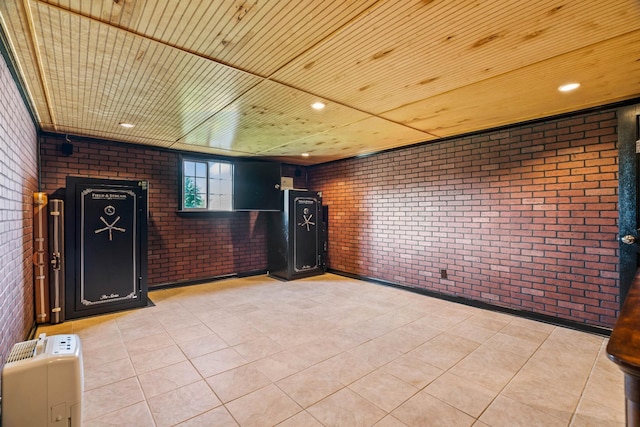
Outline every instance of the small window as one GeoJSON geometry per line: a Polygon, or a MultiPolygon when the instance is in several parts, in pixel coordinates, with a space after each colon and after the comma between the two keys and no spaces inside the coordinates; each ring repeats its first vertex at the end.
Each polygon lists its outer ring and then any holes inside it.
{"type": "Polygon", "coordinates": [[[214,161],[183,159],[182,176],[182,210],[191,211],[232,211],[233,186],[233,168],[231,163],[220,161],[214,161]]]}

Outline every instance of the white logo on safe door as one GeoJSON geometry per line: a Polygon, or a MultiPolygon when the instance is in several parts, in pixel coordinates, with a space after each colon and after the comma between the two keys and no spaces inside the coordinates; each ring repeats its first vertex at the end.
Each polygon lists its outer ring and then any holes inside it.
{"type": "Polygon", "coordinates": [[[112,241],[112,237],[113,237],[112,233],[113,231],[126,232],[126,229],[120,227],[116,227],[115,224],[119,221],[121,217],[120,216],[116,217],[112,223],[110,225],[101,215],[100,220],[107,226],[102,228],[94,230],[95,235],[105,231],[108,231],[109,235],[109,241],[112,241]]]}

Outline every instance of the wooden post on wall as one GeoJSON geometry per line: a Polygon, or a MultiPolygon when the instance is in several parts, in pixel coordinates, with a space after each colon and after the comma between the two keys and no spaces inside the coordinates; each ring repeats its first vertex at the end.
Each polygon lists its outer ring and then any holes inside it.
{"type": "Polygon", "coordinates": [[[34,252],[33,256],[34,268],[34,282],[36,323],[44,323],[49,321],[49,296],[48,273],[49,268],[48,245],[48,233],[47,198],[47,194],[42,192],[36,192],[34,195],[34,210],[33,214],[34,228],[34,252]]]}

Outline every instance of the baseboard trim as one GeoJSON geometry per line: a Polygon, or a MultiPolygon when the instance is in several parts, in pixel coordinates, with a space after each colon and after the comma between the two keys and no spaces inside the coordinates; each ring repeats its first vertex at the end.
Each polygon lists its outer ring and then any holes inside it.
{"type": "Polygon", "coordinates": [[[228,274],[182,281],[170,282],[149,286],[149,291],[189,286],[207,283],[224,280],[232,278],[239,278],[263,275],[267,273],[267,270],[256,270],[252,271],[228,274]]]}
{"type": "MultiPolygon", "coordinates": [[[[26,340],[31,340],[35,339],[37,331],[37,330],[40,325],[38,324],[34,321],[25,339],[26,340]]],[[[50,323],[44,323],[41,325],[47,325],[50,323]]]]}
{"type": "Polygon", "coordinates": [[[430,290],[420,288],[416,288],[392,282],[333,269],[329,268],[328,272],[334,274],[359,280],[381,285],[400,289],[427,296],[492,311],[500,312],[563,327],[607,337],[611,335],[611,329],[582,323],[535,312],[524,310],[520,310],[492,304],[486,302],[458,296],[445,294],[430,290]]]}

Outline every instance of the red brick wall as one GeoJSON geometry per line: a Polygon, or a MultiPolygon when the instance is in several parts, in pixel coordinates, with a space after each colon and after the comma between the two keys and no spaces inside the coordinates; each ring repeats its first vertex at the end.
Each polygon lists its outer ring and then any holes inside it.
{"type": "Polygon", "coordinates": [[[615,111],[601,111],[491,132],[313,167],[309,170],[310,188],[323,192],[323,199],[329,210],[329,243],[328,266],[336,270],[391,282],[595,325],[611,327],[617,314],[618,303],[617,180],[617,140],[615,111]],[[441,278],[441,270],[447,270],[447,279],[441,278]]]}
{"type": "Polygon", "coordinates": [[[35,322],[32,254],[33,256],[33,193],[37,191],[37,139],[35,127],[13,79],[2,56],[0,54],[0,368],[4,362],[9,351],[16,342],[25,340],[35,322]]]}
{"type": "Polygon", "coordinates": [[[50,194],[66,185],[65,180],[67,175],[119,179],[149,180],[149,184],[148,275],[149,286],[208,278],[228,274],[266,270],[266,222],[263,215],[256,212],[217,213],[209,217],[182,217],[177,215],[179,200],[178,153],[153,149],[138,145],[129,145],[103,141],[88,141],[78,137],[71,137],[74,148],[72,156],[63,156],[58,148],[65,139],[47,136],[42,138],[41,153],[43,190],[50,194]]]}

